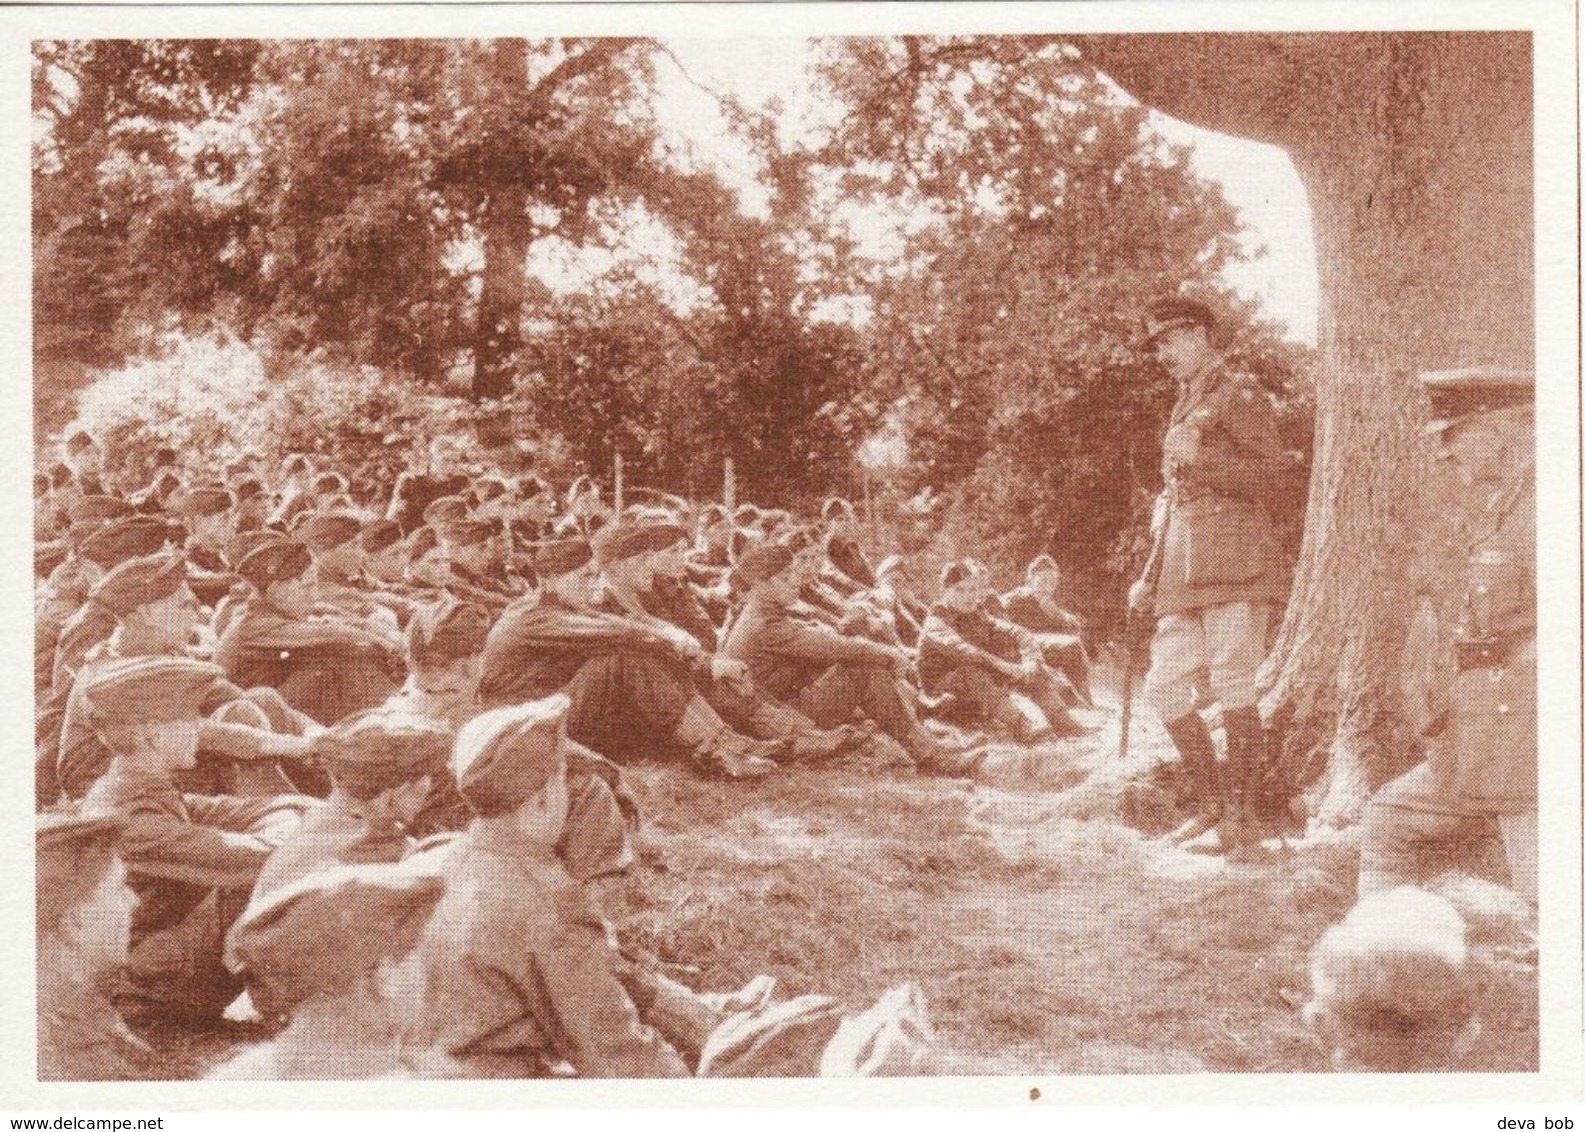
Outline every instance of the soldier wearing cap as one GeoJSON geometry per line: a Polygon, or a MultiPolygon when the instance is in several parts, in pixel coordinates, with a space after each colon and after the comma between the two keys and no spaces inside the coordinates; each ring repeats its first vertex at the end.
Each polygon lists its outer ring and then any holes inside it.
{"type": "Polygon", "coordinates": [[[1082,619],[1062,606],[1056,597],[1062,576],[1056,562],[1049,554],[1039,554],[1027,565],[1024,584],[1000,596],[1000,603],[1008,620],[1034,633],[1046,659],[1071,682],[1084,704],[1093,706],[1090,690],[1088,657],[1083,638],[1084,625],[1082,619]]]}
{"type": "Polygon", "coordinates": [[[722,653],[747,665],[756,687],[828,729],[853,722],[858,715],[868,719],[900,746],[917,767],[941,774],[973,774],[984,753],[952,749],[921,724],[913,707],[914,693],[905,680],[913,659],[903,648],[843,633],[798,605],[805,585],[818,568],[819,542],[798,553],[782,542],[758,544],[743,555],[734,569],[734,585],[748,590],[746,605],[726,635],[722,653]]]}
{"type": "Polygon", "coordinates": [[[557,855],[568,813],[565,760],[562,752],[569,701],[564,695],[482,714],[463,729],[455,746],[456,778],[478,817],[453,847],[445,864],[446,889],[414,953],[423,971],[422,998],[402,1040],[406,1068],[420,1076],[537,1077],[564,1061],[585,1077],[681,1077],[689,1074],[679,1055],[640,1019],[637,1007],[618,976],[621,965],[605,924],[557,855]]]}
{"type": "MultiPolygon", "coordinates": [[[[90,722],[85,694],[99,671],[130,657],[184,657],[200,612],[186,579],[186,563],[178,553],[162,553],[129,560],[113,569],[96,587],[89,606],[111,618],[111,631],[85,657],[67,696],[57,750],[50,756],[55,779],[68,798],[82,797],[109,765],[112,754],[90,722]]],[[[213,757],[201,779],[222,787],[222,792],[258,796],[279,793],[292,788],[273,760],[300,757],[306,750],[306,741],[298,738],[310,721],[290,709],[273,689],[244,690],[225,680],[218,680],[206,693],[202,705],[206,717],[239,700],[258,709],[269,729],[205,721],[203,750],[213,757]],[[235,758],[252,764],[245,773],[229,761],[235,758]]]]}
{"type": "Polygon", "coordinates": [[[768,774],[783,744],[754,742],[731,729],[693,686],[693,670],[708,664],[708,655],[688,632],[654,618],[629,615],[603,597],[600,567],[587,540],[575,539],[541,545],[535,556],[543,591],[539,602],[507,608],[486,644],[481,697],[488,706],[515,703],[564,691],[572,698],[569,732],[579,742],[621,764],[681,748],[699,767],[736,778],[768,774]]]}
{"type": "Polygon", "coordinates": [[[125,925],[125,915],[118,889],[105,883],[116,859],[116,847],[124,823],[119,816],[84,817],[73,809],[37,814],[35,843],[38,1076],[40,1080],[104,1080],[146,1078],[155,1068],[153,1052],[126,1029],[99,984],[104,973],[106,945],[125,925]],[[81,926],[87,924],[94,930],[85,937],[81,926]]]}
{"type": "Polygon", "coordinates": [[[66,556],[38,589],[35,601],[35,692],[40,699],[48,694],[53,677],[55,650],[66,622],[87,600],[89,589],[103,575],[103,569],[80,553],[80,548],[89,536],[112,521],[135,515],[135,509],[123,500],[109,495],[88,495],[75,498],[70,506],[65,537],[66,556]]]}
{"type": "Polygon", "coordinates": [[[291,540],[264,541],[238,564],[238,571],[249,586],[249,597],[223,630],[214,656],[237,684],[250,687],[264,685],[277,688],[289,704],[327,727],[351,713],[381,704],[400,684],[405,666],[395,634],[373,631],[365,624],[338,614],[325,612],[317,605],[309,570],[313,560],[306,546],[291,540]]]}
{"type": "Polygon", "coordinates": [[[264,528],[269,518],[271,497],[258,475],[247,474],[232,481],[230,489],[234,498],[233,539],[226,556],[229,561],[235,561],[239,558],[235,552],[235,539],[237,535],[264,528]]]}
{"type": "Polygon", "coordinates": [[[458,440],[452,437],[438,436],[431,440],[429,447],[429,466],[426,472],[403,471],[394,485],[386,518],[397,521],[406,537],[427,523],[426,511],[433,502],[444,497],[461,497],[470,487],[469,477],[461,467],[458,440]]]}
{"type": "Polygon", "coordinates": [[[1145,318],[1146,345],[1178,383],[1178,396],[1163,445],[1164,493],[1158,502],[1152,562],[1130,591],[1130,607],[1156,618],[1146,692],[1171,737],[1194,788],[1198,816],[1174,835],[1185,840],[1216,826],[1224,848],[1253,841],[1265,736],[1253,686],[1278,606],[1286,599],[1289,581],[1273,519],[1295,470],[1283,452],[1274,409],[1260,384],[1232,370],[1214,344],[1217,322],[1205,303],[1173,297],[1150,305],[1145,318]],[[1227,747],[1227,773],[1222,774],[1200,708],[1220,702],[1227,747]]]}
{"type": "Polygon", "coordinates": [[[993,607],[995,596],[987,567],[972,558],[948,563],[942,573],[942,593],[926,618],[920,637],[918,667],[922,688],[932,695],[952,693],[970,723],[994,722],[1026,741],[1052,732],[1060,736],[1080,735],[1085,729],[1067,711],[1078,699],[1068,680],[1046,666],[1033,634],[1003,619],[993,607]],[[1014,692],[1025,699],[1027,703],[1014,700],[1014,692]]]}
{"type": "Polygon", "coordinates": [[[667,512],[628,517],[601,530],[593,541],[609,600],[623,612],[643,619],[653,618],[669,629],[680,628],[698,641],[703,654],[693,670],[695,688],[733,728],[754,739],[787,741],[786,757],[794,762],[829,758],[856,741],[857,733],[845,726],[824,731],[804,714],[771,698],[755,686],[746,664],[720,654],[716,629],[687,578],[687,530],[667,512]]]}
{"type": "Polygon", "coordinates": [[[1423,722],[1427,761],[1380,789],[1366,806],[1358,887],[1362,896],[1426,878],[1457,863],[1460,849],[1499,837],[1508,862],[1512,887],[1533,904],[1537,895],[1537,785],[1536,526],[1534,474],[1534,378],[1529,372],[1477,369],[1423,375],[1437,419],[1432,426],[1458,478],[1466,506],[1464,587],[1457,624],[1452,636],[1451,681],[1423,690],[1424,703],[1410,703],[1423,722]]]}
{"type": "Polygon", "coordinates": [[[178,657],[146,656],[121,660],[97,670],[85,688],[86,717],[115,756],[83,801],[83,814],[120,817],[125,823],[119,849],[136,902],[132,912],[127,960],[113,1001],[128,1020],[214,1020],[241,987],[219,961],[223,931],[241,908],[266,857],[296,823],[307,801],[293,796],[253,800],[181,793],[174,776],[195,766],[204,700],[223,675],[215,665],[178,657]]]}
{"type": "Polygon", "coordinates": [[[391,605],[379,600],[364,573],[365,555],[363,539],[364,521],[359,515],[344,511],[304,513],[295,529],[294,537],[309,549],[313,562],[312,584],[316,603],[361,624],[373,633],[385,636],[395,643],[399,630],[399,616],[391,605]]]}
{"type": "Polygon", "coordinates": [[[239,581],[228,555],[235,533],[232,513],[236,501],[230,490],[218,483],[201,483],[183,491],[171,500],[169,508],[171,514],[182,520],[187,530],[186,549],[190,564],[189,583],[204,605],[212,607],[239,581]]]}
{"type": "Polygon", "coordinates": [[[524,594],[528,588],[521,578],[513,576],[507,570],[508,538],[503,520],[465,516],[443,520],[437,529],[448,566],[445,588],[462,600],[501,609],[524,594]]]}

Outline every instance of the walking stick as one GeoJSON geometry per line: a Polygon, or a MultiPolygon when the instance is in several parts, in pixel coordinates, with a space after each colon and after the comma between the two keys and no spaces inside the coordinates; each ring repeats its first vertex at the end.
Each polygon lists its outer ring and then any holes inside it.
{"type": "Polygon", "coordinates": [[[1134,669],[1132,640],[1135,632],[1136,614],[1131,608],[1125,616],[1124,643],[1122,652],[1123,670],[1121,696],[1120,733],[1118,749],[1118,761],[1125,762],[1128,756],[1131,726],[1133,695],[1134,669]]]}

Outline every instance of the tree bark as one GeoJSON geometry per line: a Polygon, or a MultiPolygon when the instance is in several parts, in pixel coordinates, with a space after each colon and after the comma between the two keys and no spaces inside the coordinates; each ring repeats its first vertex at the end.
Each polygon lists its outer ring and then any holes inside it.
{"type": "Polygon", "coordinates": [[[1446,613],[1452,528],[1433,491],[1420,372],[1484,364],[1533,368],[1534,288],[1532,68],[1527,33],[1403,33],[1347,35],[1167,35],[1081,40],[1085,55],[1141,99],[1187,121],[1280,144],[1290,153],[1310,198],[1319,261],[1320,311],[1315,455],[1304,537],[1286,615],[1263,674],[1263,707],[1330,755],[1316,806],[1320,820],[1336,825],[1355,818],[1369,791],[1413,759],[1415,740],[1402,706],[1400,662],[1412,617],[1424,602],[1446,613]]]}

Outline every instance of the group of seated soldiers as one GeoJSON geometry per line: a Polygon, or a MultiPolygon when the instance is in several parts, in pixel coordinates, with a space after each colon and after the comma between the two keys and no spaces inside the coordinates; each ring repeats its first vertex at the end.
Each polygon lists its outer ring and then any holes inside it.
{"type": "MultiPolygon", "coordinates": [[[[788,764],[829,762],[966,777],[981,765],[985,741],[926,717],[1033,738],[1080,730],[1068,709],[1090,703],[1081,625],[1055,601],[1056,564],[1037,558],[1023,587],[1001,598],[972,558],[947,564],[935,603],[926,604],[901,557],[872,567],[859,544],[852,505],[832,499],[816,524],[745,504],[730,511],[653,493],[616,514],[586,477],[559,499],[541,479],[470,472],[446,441],[432,447],[430,468],[353,499],[346,476],[294,454],[271,476],[258,457],[239,460],[221,481],[185,477],[166,466],[145,490],[121,496],[103,486],[96,441],[80,432],[67,441],[63,471],[36,477],[36,779],[41,849],[112,836],[133,898],[129,939],[109,997],[124,1021],[213,1022],[246,989],[249,1008],[269,1019],[318,1019],[300,1064],[278,1038],[272,1075],[343,1076],[392,1071],[347,1053],[368,1043],[325,1041],[326,1028],[390,1029],[409,1072],[425,1075],[673,1075],[707,1068],[707,1039],[728,1012],[762,1005],[772,988],[757,982],[735,996],[699,995],[616,948],[590,887],[629,868],[638,813],[620,768],[637,760],[672,759],[729,779],[760,777],[788,764]],[[393,962],[407,977],[400,1023],[388,1011],[393,962]]],[[[73,1075],[73,1055],[41,1039],[45,1075],[73,1075]]]]}

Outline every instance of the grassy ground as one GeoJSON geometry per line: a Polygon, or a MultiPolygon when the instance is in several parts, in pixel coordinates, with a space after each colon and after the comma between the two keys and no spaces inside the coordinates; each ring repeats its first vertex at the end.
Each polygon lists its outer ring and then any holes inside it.
{"type": "MultiPolygon", "coordinates": [[[[669,973],[700,990],[729,990],[762,972],[776,976],[783,996],[822,991],[859,1010],[893,984],[913,980],[922,990],[941,1041],[943,1070],[961,1073],[1313,1072],[1329,1067],[1295,1008],[1308,996],[1307,951],[1352,903],[1355,852],[1346,840],[1314,840],[1285,847],[1258,863],[1238,864],[1164,845],[1125,824],[1127,785],[1165,756],[1166,738],[1150,721],[1136,721],[1134,752],[1126,766],[1116,762],[1116,716],[1098,711],[1096,735],[1028,749],[1000,748],[988,783],[925,777],[874,777],[843,770],[793,769],[757,783],[710,783],[674,767],[632,767],[628,774],[648,816],[633,877],[606,900],[623,936],[672,965],[669,973]]],[[[1478,946],[1483,1034],[1465,1069],[1524,1070],[1537,1066],[1535,966],[1478,946]]],[[[237,1045],[225,1035],[173,1036],[167,1045],[167,1075],[190,1076],[237,1045]]]]}

